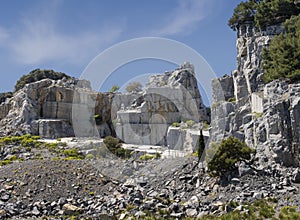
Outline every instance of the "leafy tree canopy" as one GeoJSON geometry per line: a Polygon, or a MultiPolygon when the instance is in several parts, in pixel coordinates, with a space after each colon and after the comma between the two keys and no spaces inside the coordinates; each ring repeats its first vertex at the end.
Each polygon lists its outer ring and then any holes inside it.
{"type": "Polygon", "coordinates": [[[291,82],[298,82],[300,79],[300,15],[292,17],[284,23],[285,32],[279,35],[274,37],[270,44],[269,48],[264,49],[262,56],[262,67],[264,71],[264,75],[263,78],[265,83],[281,78],[287,78],[291,80],[291,82]]]}
{"type": "Polygon", "coordinates": [[[229,19],[228,24],[233,30],[237,30],[238,26],[243,23],[247,21],[254,21],[254,18],[256,10],[257,5],[257,1],[253,0],[248,1],[239,3],[235,9],[234,8],[234,12],[231,18],[229,19]]]}
{"type": "Polygon", "coordinates": [[[231,18],[229,19],[228,24],[233,30],[237,30],[239,26],[247,21],[255,21],[255,25],[263,29],[267,26],[283,22],[288,19],[293,15],[298,15],[300,12],[300,5],[297,1],[293,0],[248,0],[250,1],[242,2],[237,5],[231,18]]]}
{"type": "Polygon", "coordinates": [[[23,88],[26,84],[38,81],[44,79],[49,79],[56,80],[64,78],[64,77],[68,79],[72,77],[60,72],[56,72],[52,70],[44,70],[36,69],[27,74],[22,76],[17,82],[15,86],[14,91],[16,92],[23,88]]]}

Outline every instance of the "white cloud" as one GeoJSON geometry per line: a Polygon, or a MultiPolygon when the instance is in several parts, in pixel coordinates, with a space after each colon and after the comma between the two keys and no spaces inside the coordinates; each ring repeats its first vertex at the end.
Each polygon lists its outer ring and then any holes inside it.
{"type": "Polygon", "coordinates": [[[163,36],[168,36],[178,34],[188,33],[194,30],[199,22],[204,19],[207,14],[211,10],[212,0],[178,0],[178,6],[167,15],[165,21],[163,21],[163,25],[155,29],[150,31],[150,35],[163,36]]]}
{"type": "Polygon", "coordinates": [[[13,38],[9,40],[8,47],[11,49],[16,60],[23,64],[31,64],[35,65],[51,61],[61,61],[73,64],[78,64],[88,62],[91,57],[92,56],[106,45],[113,42],[121,34],[121,28],[115,27],[104,28],[97,31],[93,30],[89,31],[82,30],[82,33],[65,33],[58,31],[53,22],[37,21],[38,20],[30,21],[27,20],[24,24],[22,30],[13,38]]]}

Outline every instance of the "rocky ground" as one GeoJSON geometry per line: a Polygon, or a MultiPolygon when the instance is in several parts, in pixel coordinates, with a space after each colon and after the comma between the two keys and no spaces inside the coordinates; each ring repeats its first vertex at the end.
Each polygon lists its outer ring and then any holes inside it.
{"type": "Polygon", "coordinates": [[[277,198],[277,209],[284,206],[299,206],[300,202],[299,192],[300,188],[300,179],[299,170],[289,168],[281,168],[275,165],[266,170],[257,171],[246,169],[241,170],[243,176],[233,176],[225,180],[210,177],[199,168],[195,157],[185,157],[172,159],[159,159],[148,161],[112,159],[91,160],[33,159],[15,162],[0,167],[0,219],[33,219],[37,218],[52,219],[127,219],[131,217],[143,219],[146,214],[151,213],[164,219],[173,217],[178,219],[189,216],[194,218],[209,214],[221,215],[236,209],[241,210],[245,209],[241,204],[264,198],[277,198]]]}

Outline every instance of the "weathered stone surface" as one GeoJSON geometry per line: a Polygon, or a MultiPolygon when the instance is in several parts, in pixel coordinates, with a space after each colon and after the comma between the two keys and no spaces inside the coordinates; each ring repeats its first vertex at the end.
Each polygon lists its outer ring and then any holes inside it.
{"type": "MultiPolygon", "coordinates": [[[[164,74],[151,76],[144,92],[137,95],[130,106],[128,106],[128,100],[123,97],[124,103],[119,112],[117,113],[118,121],[116,131],[118,137],[128,143],[140,144],[161,145],[167,146],[167,136],[168,128],[172,123],[177,122],[191,120],[197,122],[200,120],[204,120],[209,121],[209,113],[203,103],[198,89],[197,82],[194,75],[194,69],[191,64],[185,63],[178,69],[172,72],[167,72],[164,74]]],[[[169,141],[172,141],[171,136],[169,136],[169,141]]]]}
{"type": "MultiPolygon", "coordinates": [[[[72,127],[68,120],[58,119],[40,119],[33,122],[32,121],[32,125],[36,123],[36,127],[35,128],[34,133],[39,135],[41,137],[45,138],[49,138],[54,139],[64,137],[70,137],[74,136],[74,132],[72,127]]],[[[34,127],[33,125],[32,128],[34,127]]]]}
{"type": "Polygon", "coordinates": [[[237,48],[238,52],[237,57],[238,63],[237,70],[232,73],[233,79],[234,95],[237,101],[232,103],[224,102],[224,94],[228,93],[228,87],[222,86],[222,91],[217,87],[216,82],[220,82],[221,86],[224,78],[217,79],[212,81],[214,102],[211,109],[212,122],[210,131],[211,141],[220,141],[226,137],[232,135],[244,141],[251,147],[256,148],[257,151],[255,160],[258,165],[269,166],[273,161],[288,166],[297,165],[299,161],[300,128],[299,123],[300,116],[299,104],[300,100],[299,96],[300,92],[299,84],[289,84],[289,82],[282,80],[276,80],[264,86],[261,79],[263,73],[260,66],[261,62],[261,54],[264,47],[268,46],[272,38],[283,31],[281,24],[268,27],[262,32],[257,31],[252,23],[246,23],[238,28],[237,48]]]}
{"type": "Polygon", "coordinates": [[[214,79],[213,79],[211,84],[213,93],[212,91],[213,101],[214,103],[222,101],[226,101],[229,99],[234,97],[234,91],[233,82],[233,78],[227,75],[224,76],[220,78],[214,79]]]}

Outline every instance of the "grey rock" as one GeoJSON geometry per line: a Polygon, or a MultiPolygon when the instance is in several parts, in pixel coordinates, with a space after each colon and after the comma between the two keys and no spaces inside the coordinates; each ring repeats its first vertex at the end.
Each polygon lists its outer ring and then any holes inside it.
{"type": "Polygon", "coordinates": [[[196,209],[187,209],[186,211],[186,215],[190,217],[195,217],[199,214],[198,213],[196,209]]]}
{"type": "Polygon", "coordinates": [[[298,167],[293,173],[292,181],[295,183],[300,183],[300,170],[298,167]]]}
{"type": "Polygon", "coordinates": [[[32,214],[36,216],[40,215],[40,212],[36,206],[35,206],[31,212],[32,214]]]}

